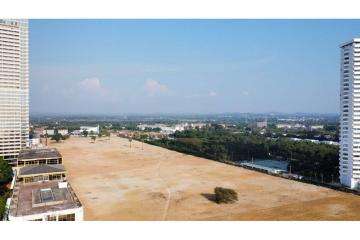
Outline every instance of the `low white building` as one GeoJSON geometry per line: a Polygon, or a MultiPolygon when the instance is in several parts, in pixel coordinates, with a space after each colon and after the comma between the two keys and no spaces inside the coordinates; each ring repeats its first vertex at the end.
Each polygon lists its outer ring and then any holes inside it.
{"type": "Polygon", "coordinates": [[[65,136],[63,135],[68,135],[68,129],[57,129],[57,132],[62,135],[65,136]]]}
{"type": "Polygon", "coordinates": [[[55,130],[53,129],[44,129],[43,131],[43,135],[47,135],[46,134],[49,136],[55,135],[55,130]]]}
{"type": "Polygon", "coordinates": [[[98,134],[100,133],[100,129],[99,125],[98,125],[94,127],[92,126],[81,126],[80,128],[80,132],[83,133],[85,131],[87,131],[89,135],[92,133],[97,135],[98,134]]]}
{"type": "Polygon", "coordinates": [[[322,125],[313,125],[315,126],[310,126],[310,130],[313,130],[311,131],[316,130],[323,130],[324,128],[324,126],[322,125]]]}
{"type": "Polygon", "coordinates": [[[282,129],[291,129],[292,127],[292,125],[290,124],[277,124],[276,127],[282,129]]]}
{"type": "Polygon", "coordinates": [[[148,128],[149,129],[154,129],[158,128],[162,131],[159,131],[164,134],[173,134],[177,131],[181,131],[180,132],[190,129],[200,128],[199,129],[203,128],[207,126],[207,124],[203,123],[181,123],[179,124],[172,125],[158,124],[151,124],[153,125],[145,124],[141,124],[137,126],[139,129],[143,131],[148,128]]]}

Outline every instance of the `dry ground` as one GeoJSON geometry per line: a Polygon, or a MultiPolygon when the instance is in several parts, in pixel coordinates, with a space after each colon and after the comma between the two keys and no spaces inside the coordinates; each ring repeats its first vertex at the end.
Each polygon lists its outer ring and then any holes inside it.
{"type": "Polygon", "coordinates": [[[360,220],[360,196],[339,192],[324,188],[279,178],[256,172],[216,162],[171,151],[161,148],[144,144],[133,140],[131,149],[128,140],[113,136],[110,141],[105,138],[99,139],[93,144],[89,138],[73,137],[62,143],[51,143],[52,147],[58,148],[63,157],[69,180],[74,189],[84,206],[85,220],[360,220]],[[214,188],[218,186],[233,188],[238,192],[239,199],[238,203],[227,205],[218,205],[212,201],[214,188]]]}

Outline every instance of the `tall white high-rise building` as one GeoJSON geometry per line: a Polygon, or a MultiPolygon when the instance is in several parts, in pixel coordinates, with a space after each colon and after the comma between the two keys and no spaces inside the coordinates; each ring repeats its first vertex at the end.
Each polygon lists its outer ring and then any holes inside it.
{"type": "Polygon", "coordinates": [[[15,19],[0,19],[0,155],[10,162],[8,163],[14,164],[20,149],[26,147],[29,141],[29,80],[28,49],[28,21],[15,19]]]}
{"type": "Polygon", "coordinates": [[[360,187],[360,38],[356,38],[346,43],[341,45],[341,89],[340,100],[341,104],[340,135],[340,155],[339,159],[340,163],[340,183],[349,187],[355,189],[360,187]]]}

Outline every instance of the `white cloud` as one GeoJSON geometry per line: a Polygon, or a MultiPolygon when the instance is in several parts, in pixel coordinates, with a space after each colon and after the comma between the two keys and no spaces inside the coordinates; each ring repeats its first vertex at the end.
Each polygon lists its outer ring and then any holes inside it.
{"type": "Polygon", "coordinates": [[[247,91],[242,91],[242,94],[245,95],[249,95],[249,92],[247,91]]]}
{"type": "Polygon", "coordinates": [[[165,93],[169,90],[167,86],[160,83],[159,81],[151,79],[149,79],[145,81],[144,88],[149,95],[152,96],[156,95],[158,93],[165,93]]]}
{"type": "Polygon", "coordinates": [[[89,93],[105,93],[105,90],[102,85],[99,79],[97,78],[88,78],[83,80],[79,82],[78,81],[78,86],[80,89],[89,93]]]}
{"type": "Polygon", "coordinates": [[[210,97],[216,97],[218,95],[217,92],[213,91],[210,91],[209,94],[210,97]]]}

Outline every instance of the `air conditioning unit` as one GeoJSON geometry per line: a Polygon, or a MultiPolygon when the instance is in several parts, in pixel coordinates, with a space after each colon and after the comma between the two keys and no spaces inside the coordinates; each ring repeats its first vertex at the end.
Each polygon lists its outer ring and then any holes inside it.
{"type": "Polygon", "coordinates": [[[68,183],[66,182],[58,182],[58,186],[60,189],[67,188],[68,187],[68,183]]]}

